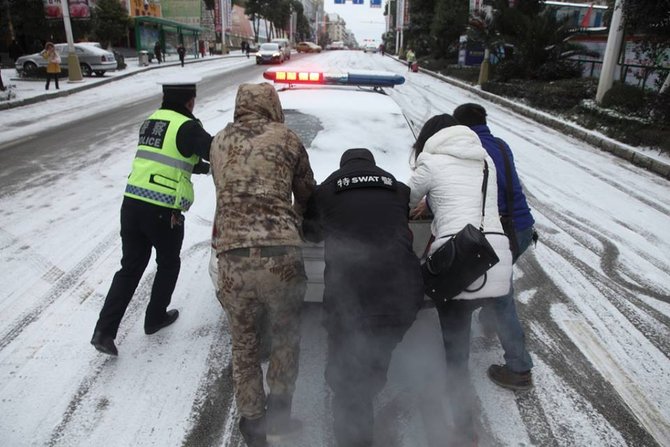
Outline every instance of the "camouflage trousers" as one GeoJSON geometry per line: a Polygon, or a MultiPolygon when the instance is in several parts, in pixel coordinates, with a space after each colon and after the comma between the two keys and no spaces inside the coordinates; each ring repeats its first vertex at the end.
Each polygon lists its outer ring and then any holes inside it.
{"type": "Polygon", "coordinates": [[[293,394],[299,366],[300,312],[306,289],[306,278],[301,250],[297,247],[269,247],[273,249],[286,249],[284,254],[273,253],[263,257],[266,248],[239,249],[219,254],[218,258],[220,301],[228,316],[232,339],[233,379],[239,415],[253,419],[264,414],[266,400],[260,356],[260,338],[258,320],[264,311],[268,316],[271,341],[271,352],[266,378],[270,392],[274,394],[293,394]]]}

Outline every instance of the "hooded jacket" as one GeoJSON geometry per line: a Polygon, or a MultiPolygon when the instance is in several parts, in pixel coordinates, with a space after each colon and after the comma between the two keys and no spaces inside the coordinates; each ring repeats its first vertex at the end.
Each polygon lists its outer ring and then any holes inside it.
{"type": "Polygon", "coordinates": [[[316,231],[306,232],[314,240],[324,239],[325,266],[324,279],[325,283],[324,304],[326,326],[347,327],[365,325],[404,325],[412,322],[423,300],[423,287],[419,261],[412,249],[412,236],[408,224],[410,188],[395,179],[393,175],[376,166],[372,153],[366,149],[349,149],[342,156],[339,169],[330,175],[316,190],[306,215],[306,222],[315,222],[316,231]]]}
{"type": "MultiPolygon", "coordinates": [[[[479,229],[482,222],[482,184],[484,177],[484,164],[488,164],[489,174],[487,184],[483,230],[489,242],[495,250],[500,261],[487,272],[486,285],[477,292],[462,292],[453,299],[493,298],[506,295],[510,291],[512,272],[512,256],[507,238],[504,234],[499,218],[497,199],[496,170],[493,162],[482,146],[477,135],[467,127],[459,125],[442,129],[426,141],[424,148],[417,158],[409,183],[411,189],[410,206],[414,207],[425,196],[434,215],[431,229],[435,239],[429,253],[433,252],[468,223],[479,229]]],[[[480,285],[479,279],[474,283],[480,285]]]]}
{"type": "Polygon", "coordinates": [[[218,253],[237,248],[272,246],[299,246],[301,242],[299,230],[303,213],[315,184],[307,153],[298,136],[284,124],[284,116],[278,94],[271,84],[241,84],[237,93],[233,122],[229,124],[214,137],[210,153],[210,159],[217,197],[217,210],[215,214],[215,246],[218,253]]]}

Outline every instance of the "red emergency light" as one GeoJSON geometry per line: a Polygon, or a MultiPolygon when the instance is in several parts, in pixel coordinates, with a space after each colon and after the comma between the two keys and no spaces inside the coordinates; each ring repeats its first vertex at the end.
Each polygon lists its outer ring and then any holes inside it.
{"type": "Polygon", "coordinates": [[[297,71],[265,71],[263,75],[265,79],[271,80],[277,83],[300,84],[319,84],[323,83],[323,73],[319,72],[297,71]]]}

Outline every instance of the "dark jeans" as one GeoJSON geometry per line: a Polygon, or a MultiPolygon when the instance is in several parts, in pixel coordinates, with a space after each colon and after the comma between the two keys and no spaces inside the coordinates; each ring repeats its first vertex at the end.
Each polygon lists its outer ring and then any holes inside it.
{"type": "MultiPolygon", "coordinates": [[[[514,290],[512,285],[509,294],[503,297],[493,300],[491,304],[484,307],[480,312],[479,319],[484,324],[495,328],[504,351],[504,356],[506,364],[511,371],[520,372],[529,371],[533,365],[532,360],[525,346],[525,335],[519,320],[514,299],[514,290]]],[[[517,239],[519,247],[519,258],[530,245],[533,235],[533,227],[517,232],[517,239]]]]}
{"type": "Polygon", "coordinates": [[[453,421],[454,432],[453,436],[471,442],[475,436],[473,411],[474,407],[474,391],[471,384],[468,367],[470,347],[471,314],[477,309],[492,302],[499,298],[487,298],[472,300],[451,300],[437,307],[438,314],[441,327],[447,370],[447,400],[453,421]]]}
{"type": "Polygon", "coordinates": [[[58,74],[56,73],[47,73],[45,90],[46,89],[47,91],[49,88],[50,82],[52,77],[53,77],[56,89],[59,89],[59,85],[58,74]]]}
{"type": "Polygon", "coordinates": [[[157,271],[153,283],[150,300],[146,309],[144,326],[154,326],[164,320],[175,287],[180,268],[180,252],[184,235],[183,220],[176,224],[172,224],[173,215],[181,217],[178,211],[125,197],[121,209],[121,227],[122,249],[121,269],[115,274],[97,323],[95,330],[116,338],[120,323],[148,264],[153,247],[156,251],[157,271]]]}
{"type": "Polygon", "coordinates": [[[387,380],[387,373],[393,350],[402,339],[409,325],[388,326],[329,329],[328,338],[328,354],[325,374],[327,383],[333,391],[332,407],[334,422],[334,433],[338,447],[371,447],[373,443],[373,399],[383,388],[387,380]]]}

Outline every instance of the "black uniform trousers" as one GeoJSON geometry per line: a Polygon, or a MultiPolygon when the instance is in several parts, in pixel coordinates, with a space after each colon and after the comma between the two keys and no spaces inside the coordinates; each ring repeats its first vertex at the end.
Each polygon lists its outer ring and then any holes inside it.
{"type": "Polygon", "coordinates": [[[150,259],[152,247],[156,249],[157,272],[153,283],[150,300],[146,309],[144,327],[153,326],[161,323],[166,317],[166,310],[170,303],[180,269],[180,252],[184,235],[183,217],[179,211],[125,197],[121,209],[121,227],[122,249],[121,269],[115,274],[97,323],[95,330],[115,338],[122,318],[132,298],[150,259]]]}
{"type": "Polygon", "coordinates": [[[387,374],[393,350],[402,339],[409,326],[410,325],[368,325],[356,327],[338,328],[328,327],[328,351],[325,375],[327,383],[333,391],[332,404],[334,433],[338,447],[371,447],[373,443],[374,416],[373,403],[374,398],[383,388],[387,380],[387,374]]]}

